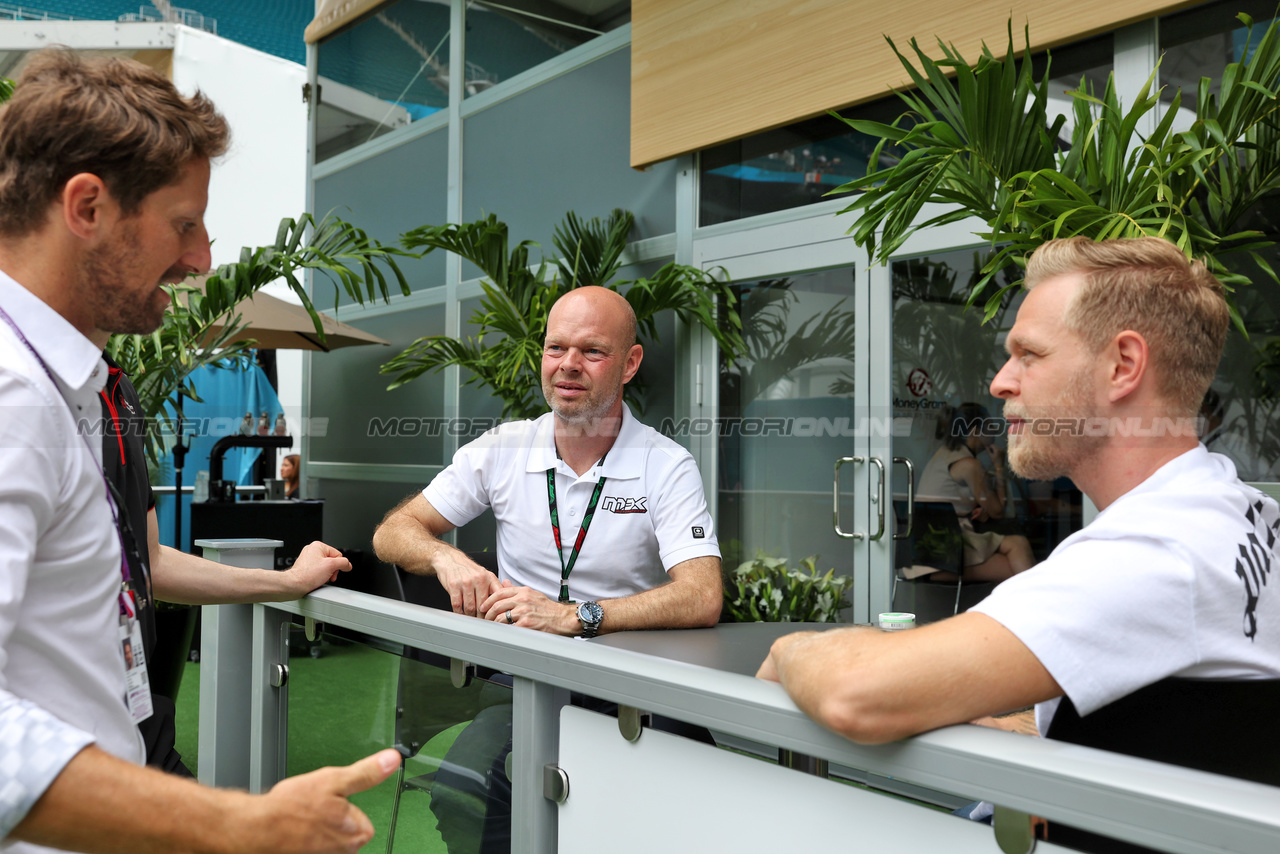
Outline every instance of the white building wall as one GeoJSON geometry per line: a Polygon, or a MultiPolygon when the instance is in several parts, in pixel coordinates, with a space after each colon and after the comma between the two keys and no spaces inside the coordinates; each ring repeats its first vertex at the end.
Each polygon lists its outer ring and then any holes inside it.
{"type": "MultiPolygon", "coordinates": [[[[173,65],[173,83],[186,95],[201,89],[226,117],[232,128],[232,148],[213,168],[206,222],[213,242],[212,251],[214,265],[237,261],[242,247],[272,244],[282,217],[298,217],[305,209],[307,111],[300,94],[306,79],[305,67],[199,30],[176,25],[173,65]]],[[[277,372],[280,398],[293,436],[299,435],[302,400],[302,351],[282,350],[277,352],[277,372]]],[[[285,284],[270,284],[265,290],[272,295],[298,303],[285,284]]]]}

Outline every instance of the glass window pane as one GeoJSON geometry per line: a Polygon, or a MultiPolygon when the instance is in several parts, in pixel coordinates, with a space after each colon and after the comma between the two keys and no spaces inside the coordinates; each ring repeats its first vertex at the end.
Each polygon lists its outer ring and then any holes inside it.
{"type": "MultiPolygon", "coordinates": [[[[860,429],[854,398],[854,329],[852,269],[846,268],[815,273],[734,284],[750,354],[732,367],[721,365],[718,534],[725,565],[731,570],[760,552],[787,559],[793,568],[809,555],[817,555],[817,569],[850,576],[854,550],[834,533],[831,521],[831,482],[833,461],[846,454],[851,437],[860,429]]],[[[850,519],[854,505],[851,495],[841,510],[850,519]]]]}
{"type": "MultiPolygon", "coordinates": [[[[442,128],[316,180],[315,185],[314,209],[318,217],[332,215],[352,223],[386,246],[399,246],[401,234],[416,227],[443,223],[447,217],[447,132],[442,128]],[[413,181],[405,181],[405,175],[413,175],[413,181]]],[[[412,291],[445,286],[445,252],[433,252],[420,259],[400,257],[396,261],[412,291]]],[[[355,302],[323,273],[314,276],[316,304],[323,310],[334,304],[333,294],[337,292],[337,305],[348,305],[355,302]]],[[[398,284],[393,276],[387,274],[388,288],[393,295],[398,293],[398,284]]]]}
{"type": "MultiPolygon", "coordinates": [[[[823,116],[711,148],[700,154],[699,224],[704,226],[812,204],[825,200],[825,193],[864,174],[876,143],[872,137],[851,131],[847,124],[828,116],[823,116]]],[[[906,108],[895,96],[845,111],[845,117],[892,123],[906,108]]]]}
{"type": "MultiPolygon", "coordinates": [[[[1049,80],[1047,118],[1051,124],[1060,115],[1067,119],[1057,137],[1064,142],[1070,141],[1074,124],[1074,100],[1068,93],[1079,89],[1101,96],[1105,89],[1108,76],[1114,69],[1114,38],[1109,34],[1099,37],[1053,49],[1049,53],[1049,57],[1042,53],[1033,57],[1033,72],[1037,81],[1043,76],[1045,63],[1049,61],[1052,76],[1049,80]]],[[[1128,93],[1121,93],[1123,99],[1128,93]]]]}
{"type": "MultiPolygon", "coordinates": [[[[968,516],[974,508],[954,499],[966,489],[953,485],[947,453],[973,454],[993,480],[992,445],[1000,456],[1006,443],[1001,401],[990,394],[989,385],[1006,358],[1002,343],[1015,318],[1023,293],[1007,294],[992,320],[983,324],[981,306],[965,309],[966,299],[989,255],[986,249],[942,252],[925,257],[896,260],[891,264],[893,304],[893,382],[894,455],[910,459],[914,464],[917,513],[926,514],[934,504],[950,505],[955,515],[968,516]],[[967,437],[975,430],[981,441],[953,438],[957,428],[967,437]]],[[[1050,483],[1021,480],[1006,470],[1006,494],[1003,513],[973,522],[974,532],[1027,537],[1036,560],[1042,560],[1068,535],[1082,526],[1082,495],[1066,477],[1050,483]]],[[[893,493],[900,534],[905,532],[907,486],[905,468],[894,466],[893,493]]],[[[934,566],[947,556],[930,554],[929,559],[899,555],[902,565],[934,566]]],[[[919,554],[925,526],[918,515],[912,543],[919,554]]],[[[998,276],[992,285],[1002,287],[1022,276],[1013,270],[998,276]]],[[[973,558],[966,557],[962,565],[957,553],[955,566],[974,566],[973,558]]],[[[936,616],[950,616],[953,605],[948,601],[945,612],[936,616]]],[[[962,608],[974,603],[965,598],[962,608]]]]}
{"type": "MultiPolygon", "coordinates": [[[[1243,336],[1234,326],[1230,329],[1218,373],[1202,408],[1204,441],[1209,450],[1230,457],[1244,481],[1280,481],[1280,369],[1280,287],[1249,257],[1228,256],[1221,258],[1228,266],[1249,276],[1254,284],[1237,289],[1233,295],[1249,335],[1243,336]]],[[[1209,92],[1219,94],[1221,74],[1228,63],[1244,60],[1250,32],[1235,16],[1243,11],[1254,18],[1253,45],[1257,42],[1277,11],[1274,3],[1257,0],[1216,2],[1160,19],[1161,82],[1166,87],[1161,99],[1171,103],[1174,88],[1182,87],[1183,103],[1174,129],[1188,129],[1194,119],[1194,101],[1201,78],[1209,78],[1209,92]]],[[[1280,197],[1272,193],[1237,222],[1223,224],[1223,233],[1257,229],[1271,240],[1280,239],[1280,197]]],[[[1273,270],[1280,261],[1280,249],[1274,246],[1259,253],[1273,270]]]]}
{"type": "Polygon", "coordinates": [[[509,0],[492,4],[473,0],[467,4],[466,67],[465,97],[472,96],[587,42],[630,21],[630,4],[603,0],[583,2],[546,2],[542,0],[509,0]]]}
{"type": "MultiPolygon", "coordinates": [[[[1280,287],[1251,259],[1228,256],[1227,263],[1252,278],[1252,285],[1236,288],[1233,296],[1249,333],[1247,337],[1231,326],[1218,371],[1202,408],[1204,442],[1210,451],[1223,454],[1233,461],[1241,478],[1248,482],[1280,482],[1280,287]]],[[[1272,240],[1280,240],[1280,194],[1270,193],[1233,230],[1256,229],[1272,240]]],[[[1259,253],[1274,271],[1280,263],[1280,247],[1273,246],[1259,253]]]]}
{"type": "Polygon", "coordinates": [[[1276,3],[1265,0],[1232,0],[1212,3],[1181,13],[1162,17],[1159,22],[1160,49],[1163,55],[1159,72],[1159,81],[1164,87],[1160,98],[1166,105],[1171,104],[1175,92],[1180,89],[1182,93],[1182,103],[1174,130],[1188,130],[1194,121],[1196,96],[1201,78],[1210,78],[1209,91],[1215,95],[1219,94],[1221,74],[1227,64],[1244,59],[1249,30],[1235,17],[1241,12],[1249,14],[1255,21],[1253,45],[1260,38],[1276,12],[1276,3]]]}
{"type": "MultiPolygon", "coordinates": [[[[826,201],[828,192],[851,180],[864,176],[877,139],[853,131],[844,123],[825,115],[708,149],[700,153],[699,225],[705,226],[826,201]]],[[[1060,114],[1068,115],[1062,138],[1070,139],[1071,98],[1064,93],[1079,87],[1083,77],[1087,84],[1100,92],[1113,65],[1112,36],[1106,35],[1053,50],[1049,120],[1060,114]]],[[[900,98],[894,96],[841,111],[846,118],[892,123],[908,110],[900,98]]],[[[881,153],[880,168],[892,165],[899,152],[890,146],[881,153]]],[[[1045,55],[1034,57],[1037,78],[1043,74],[1045,55]]]]}
{"type": "Polygon", "coordinates": [[[448,86],[450,5],[401,0],[318,46],[320,97],[315,162],[320,162],[395,129],[433,114],[448,106],[448,86]]]}

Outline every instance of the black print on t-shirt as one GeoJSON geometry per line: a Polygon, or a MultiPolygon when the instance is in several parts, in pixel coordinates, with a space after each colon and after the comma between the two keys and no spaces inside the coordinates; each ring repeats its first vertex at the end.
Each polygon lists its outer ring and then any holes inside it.
{"type": "Polygon", "coordinates": [[[1253,641],[1257,632],[1256,608],[1261,589],[1268,581],[1272,569],[1274,550],[1277,540],[1277,531],[1280,527],[1280,513],[1276,512],[1275,502],[1260,499],[1248,508],[1245,515],[1248,522],[1254,526],[1254,530],[1247,535],[1245,542],[1239,545],[1239,556],[1236,561],[1235,573],[1244,582],[1246,597],[1243,630],[1246,637],[1253,641]],[[1272,518],[1269,522],[1263,515],[1264,508],[1269,509],[1272,518]]]}

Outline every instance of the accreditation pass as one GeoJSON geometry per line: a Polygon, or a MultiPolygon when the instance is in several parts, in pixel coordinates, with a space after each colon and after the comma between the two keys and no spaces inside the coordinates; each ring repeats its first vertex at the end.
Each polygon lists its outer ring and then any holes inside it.
{"type": "Polygon", "coordinates": [[[119,629],[119,637],[126,670],[126,700],[131,716],[136,724],[152,716],[153,707],[140,625],[136,618],[122,616],[119,629]]]}

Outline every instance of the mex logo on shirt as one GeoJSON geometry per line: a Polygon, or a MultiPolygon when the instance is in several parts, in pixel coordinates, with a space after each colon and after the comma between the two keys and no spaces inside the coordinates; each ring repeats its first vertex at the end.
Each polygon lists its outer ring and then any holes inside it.
{"type": "Polygon", "coordinates": [[[632,498],[611,496],[601,499],[601,509],[617,514],[640,514],[647,513],[647,497],[632,498]]]}

